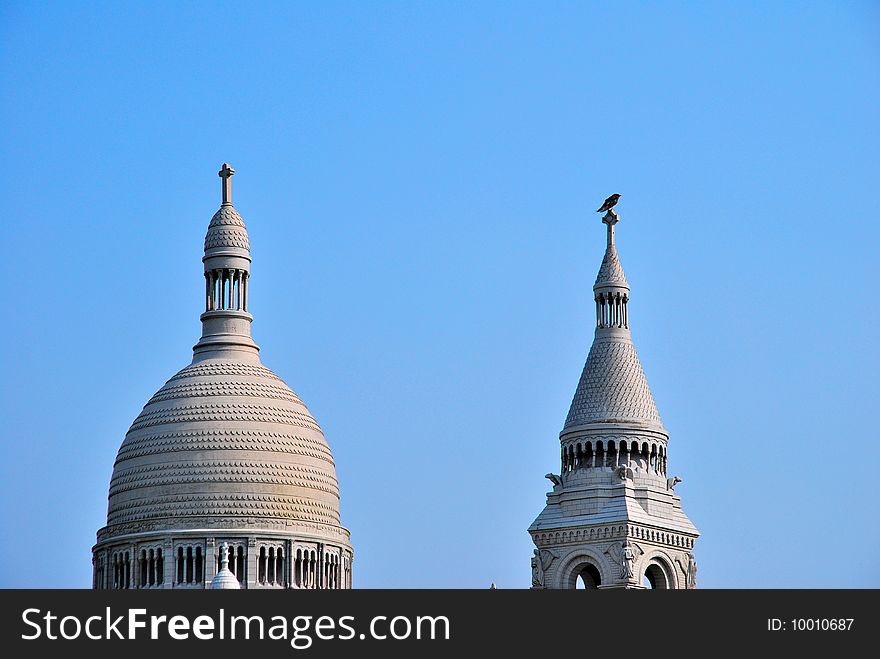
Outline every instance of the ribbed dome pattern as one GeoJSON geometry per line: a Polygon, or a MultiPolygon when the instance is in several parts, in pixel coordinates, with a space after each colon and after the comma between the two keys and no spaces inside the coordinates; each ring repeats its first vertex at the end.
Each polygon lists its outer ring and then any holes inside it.
{"type": "Polygon", "coordinates": [[[133,522],[160,522],[173,529],[173,521],[181,518],[206,517],[221,518],[226,525],[235,526],[235,519],[271,518],[315,525],[339,527],[339,492],[333,458],[319,426],[301,400],[280,378],[262,365],[223,360],[195,362],[175,375],[153,396],[131,426],[117,456],[109,492],[108,526],[133,522]]]}
{"type": "Polygon", "coordinates": [[[235,248],[249,251],[250,247],[247,231],[243,219],[231,204],[223,204],[211,219],[205,239],[204,246],[206,254],[226,248],[235,248]]]}

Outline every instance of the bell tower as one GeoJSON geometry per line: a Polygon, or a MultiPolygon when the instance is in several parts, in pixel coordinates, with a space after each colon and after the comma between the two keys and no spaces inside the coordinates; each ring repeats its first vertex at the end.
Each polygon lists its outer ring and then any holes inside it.
{"type": "Polygon", "coordinates": [[[696,563],[692,550],[699,533],[682,509],[674,488],[681,478],[667,476],[668,435],[662,423],[631,337],[629,309],[630,289],[618,256],[614,230],[620,216],[605,203],[603,221],[607,226],[607,247],[594,287],[596,322],[594,339],[560,437],[561,451],[560,474],[546,474],[553,486],[544,509],[528,529],[536,548],[532,558],[532,588],[696,588],[696,563]]]}

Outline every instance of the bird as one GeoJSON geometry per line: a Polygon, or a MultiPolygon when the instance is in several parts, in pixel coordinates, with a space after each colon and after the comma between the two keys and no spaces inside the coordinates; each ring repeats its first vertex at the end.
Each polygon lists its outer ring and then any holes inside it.
{"type": "Polygon", "coordinates": [[[618,202],[621,195],[619,194],[613,194],[605,200],[601,207],[596,212],[603,212],[611,210],[618,202]]]}

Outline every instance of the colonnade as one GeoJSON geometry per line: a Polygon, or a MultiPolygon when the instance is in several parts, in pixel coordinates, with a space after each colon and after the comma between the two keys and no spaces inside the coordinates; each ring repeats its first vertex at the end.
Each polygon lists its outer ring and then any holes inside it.
{"type": "Polygon", "coordinates": [[[624,293],[600,293],[595,298],[596,304],[597,328],[628,328],[628,296],[624,293]]]}
{"type": "Polygon", "coordinates": [[[224,268],[205,272],[206,288],[206,311],[231,310],[247,311],[249,271],[240,269],[228,269],[224,268]]]}

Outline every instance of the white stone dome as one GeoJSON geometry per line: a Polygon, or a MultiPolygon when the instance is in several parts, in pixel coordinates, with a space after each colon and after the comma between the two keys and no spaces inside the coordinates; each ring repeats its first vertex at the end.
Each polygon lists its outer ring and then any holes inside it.
{"type": "Polygon", "coordinates": [[[147,403],[130,427],[117,454],[109,490],[107,524],[98,531],[93,553],[93,587],[100,589],[153,588],[336,589],[351,588],[353,552],[348,531],[340,523],[340,496],[333,457],[321,429],[301,399],[279,377],[261,363],[260,350],[252,338],[249,305],[251,254],[246,224],[232,205],[231,167],[224,163],[218,174],[222,180],[222,203],[209,225],[204,244],[204,301],[201,338],[193,348],[193,362],[170,378],[147,403]]]}
{"type": "Polygon", "coordinates": [[[194,362],[176,374],[153,396],[131,426],[117,456],[109,490],[108,530],[117,525],[141,525],[145,530],[195,524],[234,526],[274,523],[320,533],[340,528],[339,491],[332,455],[319,426],[299,397],[272,371],[259,364],[225,358],[194,362]]]}

